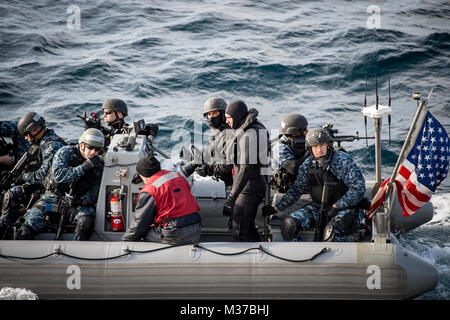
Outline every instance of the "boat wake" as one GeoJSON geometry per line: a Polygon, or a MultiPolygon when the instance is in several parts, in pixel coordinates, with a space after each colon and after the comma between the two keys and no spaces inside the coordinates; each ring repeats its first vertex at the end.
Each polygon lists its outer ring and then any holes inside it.
{"type": "Polygon", "coordinates": [[[433,299],[446,300],[450,299],[450,293],[448,290],[450,283],[450,245],[448,241],[450,237],[450,213],[448,209],[450,206],[450,193],[443,194],[435,194],[432,199],[434,210],[434,214],[432,220],[425,224],[409,232],[393,238],[393,242],[418,255],[426,260],[435,266],[439,273],[439,280],[435,289],[417,298],[420,299],[433,299]],[[430,238],[429,234],[434,234],[434,238],[430,238]]]}
{"type": "Polygon", "coordinates": [[[0,300],[37,300],[39,299],[37,295],[28,289],[18,288],[5,287],[0,290],[0,300]]]}

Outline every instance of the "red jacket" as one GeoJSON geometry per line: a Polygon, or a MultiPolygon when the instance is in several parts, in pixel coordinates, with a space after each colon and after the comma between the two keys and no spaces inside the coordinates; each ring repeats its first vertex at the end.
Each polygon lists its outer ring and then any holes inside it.
{"type": "Polygon", "coordinates": [[[139,199],[139,195],[143,192],[149,193],[154,198],[155,202],[156,212],[154,222],[155,225],[162,223],[165,219],[176,218],[197,212],[201,209],[198,204],[191,194],[190,187],[186,179],[176,172],[165,170],[161,170],[150,177],[145,186],[141,190],[138,196],[137,203],[139,199]]]}

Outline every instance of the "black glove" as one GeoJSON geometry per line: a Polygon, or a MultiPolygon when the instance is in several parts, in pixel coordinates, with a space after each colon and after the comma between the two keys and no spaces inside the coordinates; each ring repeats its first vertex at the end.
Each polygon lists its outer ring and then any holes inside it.
{"type": "Polygon", "coordinates": [[[92,157],[87,160],[93,165],[94,169],[101,170],[103,168],[104,164],[104,163],[100,156],[96,155],[92,157]]]}
{"type": "Polygon", "coordinates": [[[23,178],[23,174],[19,174],[16,178],[14,183],[16,184],[14,185],[21,185],[25,184],[25,182],[23,178]]]}
{"type": "Polygon", "coordinates": [[[196,168],[195,172],[200,175],[200,176],[205,177],[209,175],[212,175],[212,170],[211,166],[207,164],[203,164],[203,165],[197,168],[196,168]]]}
{"type": "Polygon", "coordinates": [[[69,207],[76,207],[82,205],[82,202],[80,198],[75,196],[71,196],[65,195],[61,200],[61,202],[64,206],[69,207]]]}
{"type": "Polygon", "coordinates": [[[329,219],[331,219],[338,214],[341,209],[336,208],[332,207],[329,211],[328,209],[327,215],[329,219]]]}
{"type": "Polygon", "coordinates": [[[262,213],[263,217],[266,217],[272,215],[276,213],[276,211],[274,207],[269,205],[264,205],[262,208],[262,213]]]}
{"type": "Polygon", "coordinates": [[[88,159],[84,161],[81,166],[82,167],[85,174],[89,172],[94,169],[94,168],[92,164],[89,160],[90,159],[88,159]]]}
{"type": "Polygon", "coordinates": [[[99,169],[103,168],[103,162],[99,156],[94,156],[84,161],[82,165],[81,165],[85,173],[90,171],[92,170],[99,169]]]}
{"type": "Polygon", "coordinates": [[[191,161],[181,166],[180,168],[186,177],[189,177],[195,170],[197,168],[201,166],[201,164],[198,164],[193,161],[191,161]]]}
{"type": "Polygon", "coordinates": [[[235,202],[235,200],[230,198],[229,198],[224,202],[223,209],[223,215],[228,217],[233,215],[233,210],[235,202]]]}
{"type": "Polygon", "coordinates": [[[143,182],[143,181],[139,174],[137,173],[135,173],[132,179],[132,183],[134,184],[138,184],[142,182],[143,182]]]}

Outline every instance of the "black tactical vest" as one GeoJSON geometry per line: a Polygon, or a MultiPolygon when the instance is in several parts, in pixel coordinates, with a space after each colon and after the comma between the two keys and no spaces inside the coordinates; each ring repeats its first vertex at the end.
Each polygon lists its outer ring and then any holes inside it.
{"type": "Polygon", "coordinates": [[[338,200],[347,192],[348,188],[344,183],[333,174],[329,168],[332,159],[332,155],[329,163],[323,167],[319,167],[317,163],[313,165],[311,160],[308,170],[308,178],[309,184],[311,188],[311,197],[314,203],[322,204],[322,198],[323,186],[326,181],[328,184],[328,195],[325,201],[327,207],[331,206],[338,200]]]}
{"type": "MultiPolygon", "coordinates": [[[[67,193],[71,193],[73,195],[77,197],[81,197],[94,187],[96,180],[95,170],[89,170],[86,174],[76,181],[69,183],[56,183],[54,180],[52,170],[49,170],[44,182],[45,189],[59,196],[63,196],[67,193]]],[[[79,151],[78,146],[72,146],[74,155],[69,164],[71,167],[75,167],[81,165],[85,160],[81,155],[79,151]]]]}
{"type": "MultiPolygon", "coordinates": [[[[216,160],[222,158],[221,160],[225,161],[225,138],[224,136],[226,132],[225,129],[229,129],[229,126],[226,124],[222,124],[218,129],[217,127],[217,132],[212,136],[208,144],[204,150],[211,155],[211,162],[215,164],[216,160]],[[223,152],[220,158],[215,152],[217,151],[223,152]],[[223,144],[222,146],[219,146],[219,142],[223,144]]],[[[213,176],[215,178],[224,181],[226,186],[231,186],[233,183],[233,178],[231,173],[227,174],[221,174],[214,171],[213,176]]]]}
{"type": "Polygon", "coordinates": [[[289,149],[294,155],[294,159],[285,160],[281,167],[272,174],[270,183],[272,188],[273,189],[279,192],[284,193],[289,189],[296,179],[299,167],[309,155],[305,149],[305,143],[300,143],[293,146],[292,142],[284,135],[279,139],[279,143],[286,145],[289,149]]]}
{"type": "MultiPolygon", "coordinates": [[[[26,172],[31,172],[36,170],[40,168],[42,164],[43,159],[42,158],[42,153],[43,149],[47,146],[48,143],[53,142],[60,142],[64,145],[68,145],[67,144],[62,138],[58,137],[56,138],[52,138],[46,141],[42,144],[39,144],[39,150],[36,152],[34,157],[30,159],[24,167],[23,171],[26,172]]],[[[41,138],[42,139],[45,137],[41,138]]]]}

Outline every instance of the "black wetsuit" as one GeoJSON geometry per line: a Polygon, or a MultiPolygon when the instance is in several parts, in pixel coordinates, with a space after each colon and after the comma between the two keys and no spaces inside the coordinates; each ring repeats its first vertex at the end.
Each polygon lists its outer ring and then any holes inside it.
{"type": "Polygon", "coordinates": [[[250,109],[245,118],[240,124],[239,129],[243,129],[242,134],[227,142],[227,147],[233,143],[233,185],[228,199],[235,200],[233,211],[233,224],[232,231],[233,239],[237,241],[261,241],[255,225],[255,219],[258,207],[264,197],[266,188],[266,178],[260,170],[266,166],[261,161],[261,154],[268,158],[270,154],[269,149],[270,144],[268,132],[262,123],[257,120],[258,111],[254,109],[250,109]],[[263,137],[268,140],[264,142],[259,141],[263,137]],[[259,130],[265,130],[265,134],[261,134],[259,130]],[[264,147],[267,150],[259,150],[264,147]]]}

